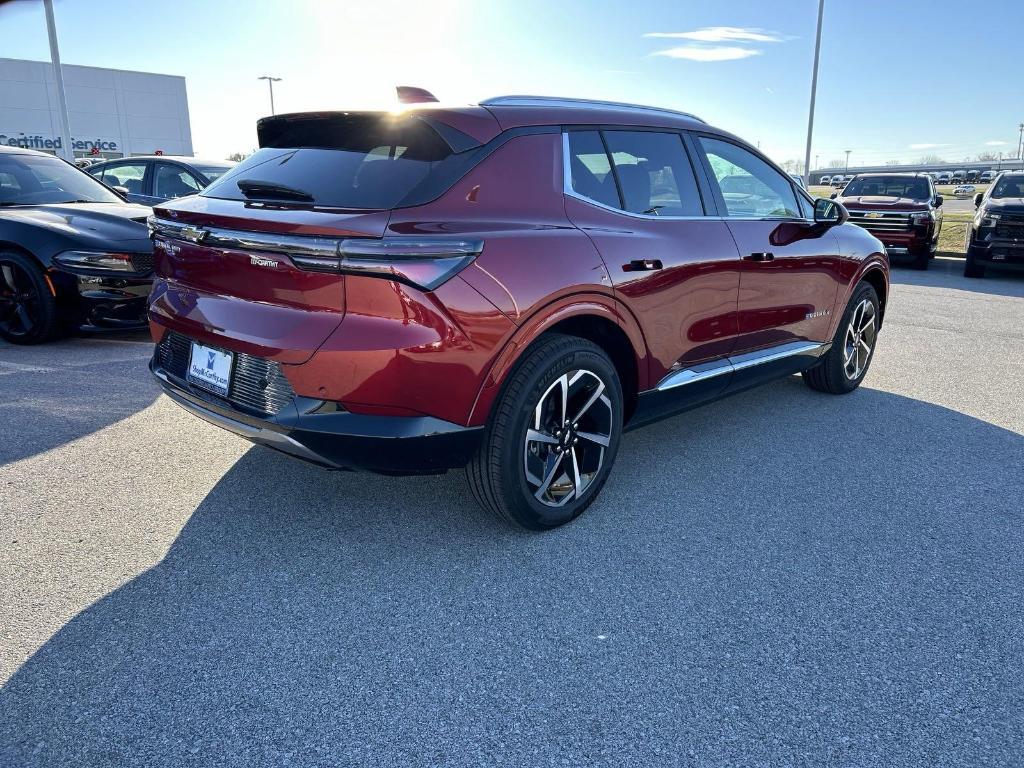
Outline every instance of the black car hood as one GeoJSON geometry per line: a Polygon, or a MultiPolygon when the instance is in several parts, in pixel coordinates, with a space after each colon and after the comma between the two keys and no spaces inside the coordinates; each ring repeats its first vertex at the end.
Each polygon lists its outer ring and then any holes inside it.
{"type": "Polygon", "coordinates": [[[0,207],[0,219],[43,227],[73,238],[77,236],[113,242],[133,240],[143,240],[147,238],[146,218],[152,212],[149,207],[127,203],[66,203],[23,206],[0,207]]]}
{"type": "Polygon", "coordinates": [[[984,204],[987,211],[995,213],[1001,213],[1024,214],[1024,198],[1014,197],[1016,198],[991,198],[984,204]]]}

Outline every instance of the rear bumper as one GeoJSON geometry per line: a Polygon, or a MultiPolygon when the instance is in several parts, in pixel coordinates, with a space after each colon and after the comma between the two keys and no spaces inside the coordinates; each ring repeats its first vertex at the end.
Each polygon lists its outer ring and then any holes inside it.
{"type": "Polygon", "coordinates": [[[431,417],[371,416],[346,412],[332,403],[299,397],[274,416],[262,418],[242,411],[169,373],[154,359],[150,364],[150,369],[167,395],[177,404],[197,416],[250,441],[330,469],[362,470],[391,475],[431,474],[466,465],[480,444],[484,428],[462,426],[431,417]]]}

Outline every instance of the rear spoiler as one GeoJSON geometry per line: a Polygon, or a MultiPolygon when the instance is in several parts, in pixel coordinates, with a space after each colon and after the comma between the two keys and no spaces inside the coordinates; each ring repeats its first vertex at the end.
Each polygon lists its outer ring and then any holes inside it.
{"type": "Polygon", "coordinates": [[[282,114],[262,118],[256,122],[259,147],[298,148],[330,148],[339,149],[348,146],[343,139],[355,129],[386,131],[408,129],[412,120],[428,127],[456,154],[483,146],[476,139],[428,114],[421,114],[414,110],[397,114],[383,111],[337,111],[282,114]]]}

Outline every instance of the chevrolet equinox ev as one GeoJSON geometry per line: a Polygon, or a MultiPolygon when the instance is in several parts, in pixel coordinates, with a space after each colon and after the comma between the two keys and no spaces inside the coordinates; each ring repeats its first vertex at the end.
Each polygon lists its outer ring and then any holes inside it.
{"type": "Polygon", "coordinates": [[[156,346],[151,368],[166,393],[185,409],[240,436],[328,468],[395,474],[434,473],[463,466],[480,505],[519,527],[542,531],[571,521],[592,503],[611,473],[623,431],[797,371],[812,389],[841,395],[858,387],[871,363],[889,289],[885,248],[835,201],[813,198],[749,144],[685,112],[605,102],[514,96],[463,107],[419,106],[400,112],[327,112],[278,115],[258,121],[259,150],[197,195],[156,207],[151,221],[157,272],[148,314],[156,346]]]}

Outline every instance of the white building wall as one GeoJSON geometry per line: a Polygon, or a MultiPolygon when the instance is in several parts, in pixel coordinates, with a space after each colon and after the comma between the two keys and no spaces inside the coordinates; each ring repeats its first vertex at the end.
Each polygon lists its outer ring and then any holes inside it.
{"type": "MultiPolygon", "coordinates": [[[[161,152],[170,155],[193,155],[185,81],[184,77],[63,64],[63,72],[75,156],[89,155],[92,147],[97,145],[105,158],[161,152]]],[[[51,63],[0,58],[0,143],[25,146],[52,152],[59,142],[60,126],[56,88],[51,63]]]]}

